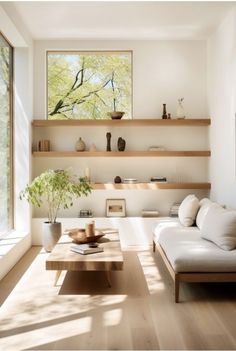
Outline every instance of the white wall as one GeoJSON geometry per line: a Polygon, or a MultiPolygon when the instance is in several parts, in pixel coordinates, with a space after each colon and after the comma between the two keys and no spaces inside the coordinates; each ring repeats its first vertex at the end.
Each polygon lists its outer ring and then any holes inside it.
{"type": "Polygon", "coordinates": [[[235,169],[236,161],[235,127],[236,99],[236,9],[234,8],[221,24],[218,29],[208,41],[208,94],[209,110],[212,121],[210,137],[210,142],[212,154],[210,164],[210,177],[212,185],[211,195],[212,199],[228,206],[236,208],[236,174],[235,169]]]}
{"type": "Polygon", "coordinates": [[[133,50],[133,112],[134,118],[140,117],[145,118],[160,117],[162,113],[162,104],[166,102],[168,112],[175,116],[177,99],[181,97],[185,97],[185,102],[186,112],[188,117],[207,117],[206,84],[206,45],[205,41],[154,41],[150,40],[130,41],[98,41],[59,40],[57,41],[35,41],[34,50],[34,65],[35,69],[34,76],[34,118],[45,118],[46,108],[46,50],[133,50]]]}
{"type": "MultiPolygon", "coordinates": [[[[96,41],[57,40],[59,41],[35,41],[34,48],[34,118],[42,119],[46,118],[46,50],[133,50],[133,110],[134,118],[160,118],[162,114],[162,104],[167,102],[167,111],[175,115],[177,99],[185,96],[185,107],[188,118],[208,117],[206,98],[206,43],[202,41],[96,41]]],[[[208,181],[208,158],[196,158],[94,158],[38,159],[33,160],[33,177],[50,168],[61,168],[72,167],[75,173],[83,175],[85,167],[90,167],[93,181],[98,182],[111,182],[117,174],[122,177],[136,177],[140,181],[149,181],[151,176],[167,176],[169,181],[178,182],[201,182],[208,181]]],[[[203,127],[189,128],[118,128],[91,128],[36,128],[34,141],[46,138],[50,139],[53,150],[74,150],[75,144],[79,136],[83,137],[88,147],[91,143],[95,143],[98,149],[105,150],[106,144],[106,132],[110,131],[112,135],[112,147],[115,151],[118,136],[125,138],[127,145],[127,150],[147,150],[149,146],[160,145],[170,150],[208,150],[208,129],[203,127]]],[[[157,208],[163,216],[168,214],[170,206],[174,201],[181,201],[186,194],[194,192],[193,190],[183,191],[179,190],[171,191],[127,191],[97,191],[87,198],[83,198],[76,202],[75,206],[68,211],[61,211],[60,216],[76,217],[80,208],[91,208],[96,216],[105,216],[105,198],[125,198],[127,203],[127,216],[139,216],[143,208],[157,208]]],[[[34,216],[45,216],[46,212],[43,208],[34,210],[34,216]]],[[[200,197],[206,196],[208,191],[194,191],[200,197]]]]}

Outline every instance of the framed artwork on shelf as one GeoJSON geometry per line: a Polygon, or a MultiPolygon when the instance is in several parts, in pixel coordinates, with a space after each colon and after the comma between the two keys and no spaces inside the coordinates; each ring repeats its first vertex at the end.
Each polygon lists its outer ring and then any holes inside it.
{"type": "Polygon", "coordinates": [[[107,199],[106,202],[106,216],[109,217],[125,217],[126,215],[126,203],[125,199],[107,199]]]}

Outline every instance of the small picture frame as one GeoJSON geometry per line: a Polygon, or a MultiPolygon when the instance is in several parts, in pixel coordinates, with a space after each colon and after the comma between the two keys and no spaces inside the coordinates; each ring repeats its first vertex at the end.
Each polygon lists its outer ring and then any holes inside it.
{"type": "Polygon", "coordinates": [[[126,204],[125,199],[107,199],[106,202],[106,216],[109,217],[125,217],[126,215],[126,204]]]}

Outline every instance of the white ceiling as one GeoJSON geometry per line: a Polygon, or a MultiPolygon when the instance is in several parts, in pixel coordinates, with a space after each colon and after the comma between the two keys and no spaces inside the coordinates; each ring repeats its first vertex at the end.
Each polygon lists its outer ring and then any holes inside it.
{"type": "Polygon", "coordinates": [[[26,26],[34,39],[136,39],[205,39],[211,34],[231,8],[236,5],[236,2],[226,2],[222,1],[218,2],[174,2],[154,1],[150,2],[140,1],[123,1],[119,2],[85,1],[40,1],[15,1],[11,2],[0,2],[1,4],[9,14],[12,10],[26,26]]]}

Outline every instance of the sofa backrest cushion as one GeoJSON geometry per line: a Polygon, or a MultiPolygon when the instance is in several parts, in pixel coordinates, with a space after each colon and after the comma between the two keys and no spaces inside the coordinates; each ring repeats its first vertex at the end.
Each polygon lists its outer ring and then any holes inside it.
{"type": "Polygon", "coordinates": [[[213,204],[209,209],[203,221],[202,226],[201,233],[201,237],[210,241],[214,242],[216,245],[225,250],[233,250],[236,246],[236,210],[229,210],[225,209],[217,204],[213,204]]]}
{"type": "Polygon", "coordinates": [[[180,223],[184,226],[188,227],[193,225],[195,222],[197,213],[199,209],[199,202],[198,198],[194,195],[188,195],[182,202],[180,205],[178,213],[180,223]]]}
{"type": "Polygon", "coordinates": [[[200,207],[196,217],[196,224],[201,231],[203,223],[203,222],[206,215],[209,209],[212,205],[216,204],[216,203],[211,201],[211,200],[207,198],[203,198],[199,203],[200,207]]]}

